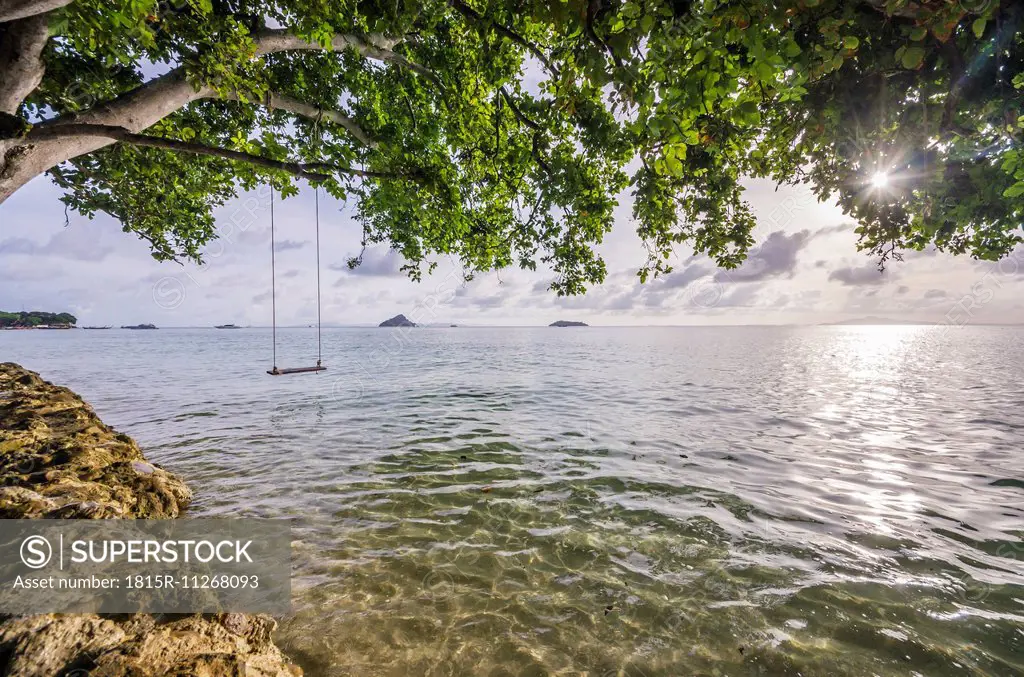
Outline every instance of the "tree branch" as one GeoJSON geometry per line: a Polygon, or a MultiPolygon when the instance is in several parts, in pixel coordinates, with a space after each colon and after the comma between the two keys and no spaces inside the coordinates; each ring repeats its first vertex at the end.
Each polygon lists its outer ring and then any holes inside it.
{"type": "Polygon", "coordinates": [[[949,40],[945,42],[938,41],[938,46],[949,67],[949,87],[944,106],[939,128],[940,132],[946,132],[953,127],[953,120],[959,100],[965,76],[965,67],[962,55],[954,40],[949,40]]]}
{"type": "MultiPolygon", "coordinates": [[[[292,98],[279,95],[275,93],[270,93],[260,100],[248,100],[247,103],[258,103],[272,109],[281,110],[316,121],[326,120],[344,128],[365,146],[376,149],[379,144],[364,131],[354,119],[339,111],[321,108],[292,98]]],[[[237,94],[213,95],[214,98],[243,102],[242,98],[237,94]]]]}
{"type": "Polygon", "coordinates": [[[520,109],[504,87],[500,87],[499,91],[505,99],[517,120],[522,124],[534,131],[532,139],[531,151],[538,164],[549,174],[553,173],[550,166],[544,159],[541,154],[539,144],[543,130],[540,125],[527,117],[520,109]]]}
{"type": "MultiPolygon", "coordinates": [[[[184,67],[179,67],[167,73],[92,109],[78,113],[75,117],[76,122],[118,126],[134,131],[140,131],[195,100],[216,96],[211,87],[196,88],[186,79],[184,67]]],[[[398,44],[398,40],[374,34],[366,37],[338,34],[332,39],[332,49],[339,50],[353,48],[368,57],[384,60],[393,57],[392,62],[407,64],[412,68],[424,71],[435,81],[439,82],[431,71],[389,51],[388,47],[398,44]]],[[[262,55],[291,50],[323,50],[321,45],[303,40],[285,30],[269,30],[254,35],[258,55],[262,55]]],[[[65,123],[62,117],[41,124],[56,126],[65,123]]]]}
{"type": "Polygon", "coordinates": [[[500,87],[499,90],[512,110],[514,115],[518,121],[536,132],[541,130],[540,125],[527,117],[522,112],[504,87],[500,87]]]}
{"type": "MultiPolygon", "coordinates": [[[[354,49],[365,57],[402,66],[424,77],[443,90],[444,86],[438,77],[432,70],[410,60],[403,55],[394,52],[391,48],[398,44],[400,40],[375,34],[363,37],[358,35],[338,34],[332,38],[330,49],[339,52],[350,48],[354,49]]],[[[323,46],[318,43],[305,40],[285,29],[269,29],[253,35],[258,55],[291,50],[324,50],[323,46]]]]}
{"type": "Polygon", "coordinates": [[[593,25],[596,20],[598,12],[600,8],[600,0],[589,0],[587,7],[585,21],[585,30],[588,36],[599,48],[603,48],[608,54],[617,67],[622,68],[623,66],[622,62],[614,52],[610,45],[598,35],[593,25]]]}
{"type": "Polygon", "coordinates": [[[487,18],[476,10],[466,4],[461,0],[451,0],[451,5],[463,15],[475,22],[488,22],[497,32],[530,51],[553,75],[557,77],[561,74],[539,47],[514,31],[512,29],[487,18]]]}
{"type": "Polygon", "coordinates": [[[16,114],[25,98],[39,86],[45,73],[45,69],[42,59],[42,52],[49,37],[47,16],[43,15],[30,17],[16,22],[0,26],[0,113],[16,114]]]}
{"type": "Polygon", "coordinates": [[[73,0],[0,0],[0,23],[9,22],[33,16],[41,15],[70,4],[73,0]]]}
{"type": "MultiPolygon", "coordinates": [[[[194,101],[211,96],[212,87],[195,87],[187,78],[183,67],[179,67],[113,99],[72,115],[63,116],[40,123],[33,128],[35,142],[31,151],[18,156],[16,171],[12,162],[0,159],[3,169],[0,179],[0,203],[29,180],[60,163],[102,148],[115,140],[108,133],[91,136],[78,127],[78,133],[61,135],[60,128],[75,124],[94,125],[121,128],[131,133],[139,133],[194,101]],[[48,138],[44,134],[43,129],[53,129],[48,138]]],[[[440,79],[431,71],[389,50],[401,41],[378,35],[359,36],[339,34],[332,39],[330,49],[337,50],[352,48],[367,57],[387,61],[408,67],[440,85],[440,79]]],[[[259,56],[289,50],[324,50],[323,46],[300,39],[284,30],[270,30],[256,33],[254,38],[259,56]]],[[[0,61],[0,85],[7,81],[8,71],[0,61]]],[[[11,24],[0,24],[0,32],[11,28],[11,24]]],[[[8,91],[6,87],[0,86],[0,95],[8,91]]],[[[12,151],[8,148],[4,157],[9,157],[12,151]]]]}
{"type": "Polygon", "coordinates": [[[367,178],[399,178],[404,175],[364,170],[325,163],[302,163],[276,160],[243,152],[177,140],[134,133],[124,128],[115,126],[77,123],[69,123],[58,126],[33,128],[26,136],[27,140],[57,139],[80,136],[105,138],[132,145],[208,156],[242,162],[267,169],[283,171],[308,180],[318,182],[329,180],[332,173],[340,173],[367,178]]]}
{"type": "Polygon", "coordinates": [[[890,7],[891,3],[886,2],[886,0],[865,0],[865,4],[872,9],[882,13],[889,17],[897,17],[911,19],[917,19],[916,8],[912,7],[904,7],[895,9],[890,7]]]}

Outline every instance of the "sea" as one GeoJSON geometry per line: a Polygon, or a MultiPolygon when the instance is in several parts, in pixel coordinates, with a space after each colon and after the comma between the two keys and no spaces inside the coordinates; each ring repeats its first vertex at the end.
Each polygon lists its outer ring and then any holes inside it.
{"type": "MultiPolygon", "coordinates": [[[[292,611],[278,620],[277,643],[309,676],[574,676],[578,677],[973,676],[1024,676],[1024,326],[814,326],[808,327],[458,328],[334,328],[322,330],[324,373],[273,377],[272,331],[263,328],[0,332],[0,360],[17,362],[84,396],[105,422],[137,439],[148,458],[181,476],[196,492],[188,517],[282,517],[292,522],[292,611]]],[[[312,366],[317,358],[316,328],[278,329],[278,367],[312,366]]]]}

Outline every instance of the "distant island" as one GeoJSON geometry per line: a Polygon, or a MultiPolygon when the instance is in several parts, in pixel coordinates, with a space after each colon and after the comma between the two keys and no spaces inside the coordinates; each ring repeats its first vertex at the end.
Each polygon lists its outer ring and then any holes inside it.
{"type": "Polygon", "coordinates": [[[222,325],[216,325],[215,328],[220,329],[240,329],[241,327],[237,325],[233,324],[226,324],[222,325]]]}
{"type": "Polygon", "coordinates": [[[41,311],[30,311],[12,312],[0,311],[0,329],[70,329],[78,322],[76,317],[68,313],[52,313],[41,311]]]}
{"type": "Polygon", "coordinates": [[[82,327],[82,329],[89,330],[104,330],[109,329],[112,327],[108,325],[106,326],[88,326],[82,327]]]}
{"type": "Polygon", "coordinates": [[[415,327],[418,325],[406,318],[403,314],[399,314],[379,324],[379,327],[415,327]]]}
{"type": "Polygon", "coordinates": [[[559,320],[550,324],[549,327],[585,327],[590,326],[583,322],[559,320]]]}
{"type": "Polygon", "coordinates": [[[122,329],[141,330],[154,330],[158,328],[152,324],[140,324],[138,325],[131,325],[121,326],[122,329]]]}

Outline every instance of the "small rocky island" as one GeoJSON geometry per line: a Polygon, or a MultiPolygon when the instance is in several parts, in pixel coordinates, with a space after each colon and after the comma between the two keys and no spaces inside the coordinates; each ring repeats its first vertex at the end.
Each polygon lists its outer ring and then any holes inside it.
{"type": "Polygon", "coordinates": [[[417,325],[402,314],[399,314],[379,324],[379,327],[416,327],[417,325]]]}
{"type": "MultiPolygon", "coordinates": [[[[0,516],[4,519],[81,519],[134,518],[161,519],[178,517],[193,496],[183,481],[145,458],[135,441],[105,425],[79,396],[67,389],[46,382],[37,374],[12,363],[0,363],[0,516]]],[[[19,677],[48,677],[52,675],[109,675],[141,677],[172,675],[201,675],[207,677],[299,677],[304,672],[284,656],[270,638],[277,623],[268,615],[235,613],[176,615],[78,613],[0,616],[0,652],[3,674],[19,677]]]]}
{"type": "Polygon", "coordinates": [[[127,325],[121,326],[121,329],[142,330],[154,330],[158,328],[152,324],[139,324],[137,325],[127,325]]]}
{"type": "Polygon", "coordinates": [[[559,320],[550,324],[549,327],[585,327],[590,326],[583,322],[559,320]]]}

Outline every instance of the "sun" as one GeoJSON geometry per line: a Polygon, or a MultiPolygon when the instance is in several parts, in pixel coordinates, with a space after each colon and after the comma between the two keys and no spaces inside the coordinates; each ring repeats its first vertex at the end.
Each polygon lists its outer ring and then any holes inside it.
{"type": "Polygon", "coordinates": [[[888,173],[880,171],[873,175],[871,179],[871,183],[873,187],[881,189],[886,187],[889,183],[889,177],[888,173]]]}

